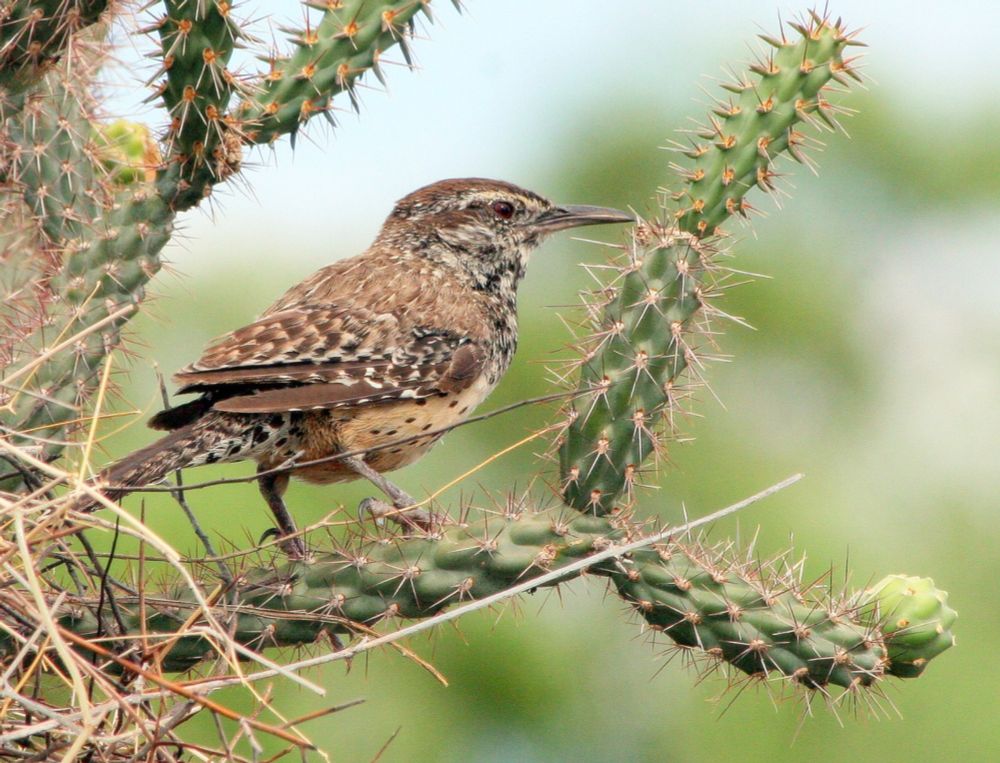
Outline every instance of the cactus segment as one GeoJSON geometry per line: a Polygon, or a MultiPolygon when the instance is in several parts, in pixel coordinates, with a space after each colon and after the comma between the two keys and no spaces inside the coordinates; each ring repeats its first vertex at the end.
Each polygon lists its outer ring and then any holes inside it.
{"type": "Polygon", "coordinates": [[[429,0],[345,0],[336,3],[312,2],[308,4],[322,11],[321,19],[314,28],[288,30],[295,50],[290,56],[269,58],[270,69],[264,76],[259,90],[242,104],[237,114],[247,138],[251,143],[266,144],[287,133],[295,134],[301,125],[317,113],[328,113],[332,96],[346,91],[356,109],[358,105],[354,89],[359,78],[370,70],[384,83],[379,66],[380,56],[393,45],[399,45],[408,64],[411,59],[408,46],[409,25],[420,10],[429,15],[429,0]]]}
{"type": "Polygon", "coordinates": [[[752,676],[780,675],[809,688],[870,686],[884,674],[885,650],[877,630],[858,621],[855,611],[847,605],[805,599],[791,575],[763,574],[752,564],[740,565],[720,557],[717,551],[697,544],[665,546],[637,551],[632,560],[635,570],[613,576],[620,594],[656,629],[661,630],[681,647],[701,650],[752,676]]]}
{"type": "Polygon", "coordinates": [[[95,331],[96,325],[129,305],[138,305],[144,297],[146,282],[161,268],[159,253],[169,239],[174,214],[150,188],[128,189],[117,196],[96,225],[91,239],[81,242],[78,249],[67,249],[63,266],[50,282],[58,303],[69,318],[60,323],[69,335],[86,332],[79,341],[50,357],[32,376],[32,387],[42,394],[23,394],[17,398],[16,412],[18,431],[29,432],[36,438],[50,438],[44,449],[47,460],[56,456],[63,447],[53,439],[69,429],[68,423],[78,416],[74,413],[95,387],[102,363],[111,349],[118,345],[120,330],[132,313],[124,313],[95,331]]]}
{"type": "Polygon", "coordinates": [[[18,93],[35,84],[63,54],[73,34],[90,25],[96,23],[108,4],[107,0],[15,0],[5,3],[0,14],[0,88],[10,93],[18,93]]]}
{"type": "Polygon", "coordinates": [[[638,232],[617,282],[598,292],[603,303],[591,306],[588,313],[599,317],[590,339],[582,345],[579,393],[569,409],[569,424],[563,432],[559,451],[564,500],[578,510],[602,515],[614,511],[622,494],[629,499],[644,460],[659,449],[656,430],[662,417],[673,410],[676,379],[692,363],[693,353],[686,340],[691,320],[703,303],[702,280],[714,253],[712,246],[692,235],[646,223],[638,232]]]}
{"type": "Polygon", "coordinates": [[[127,182],[130,171],[149,176],[150,142],[144,127],[122,123],[105,126],[96,121],[90,86],[94,55],[89,51],[74,56],[44,77],[35,88],[22,94],[19,110],[0,109],[6,150],[3,180],[13,192],[4,199],[4,220],[12,217],[16,193],[21,215],[27,222],[27,234],[4,255],[5,263],[23,260],[19,269],[20,293],[31,294],[32,304],[19,303],[2,306],[17,326],[4,350],[5,377],[21,363],[80,333],[79,340],[47,356],[46,361],[3,393],[5,426],[23,434],[16,439],[21,444],[41,443],[41,456],[49,461],[60,453],[72,422],[80,420],[80,406],[96,385],[103,359],[118,342],[118,333],[129,314],[106,323],[108,316],[142,300],[145,283],[160,267],[158,254],[168,239],[173,216],[151,183],[127,182]],[[143,158],[123,154],[142,150],[143,158]],[[99,331],[90,329],[105,320],[99,331]],[[31,256],[36,249],[46,256],[31,256]]]}
{"type": "Polygon", "coordinates": [[[678,147],[691,161],[689,165],[676,167],[687,188],[672,195],[679,229],[700,236],[716,235],[718,227],[733,215],[747,216],[752,208],[744,197],[755,186],[769,193],[774,191],[774,160],[784,152],[801,162],[809,163],[805,153],[809,137],[798,128],[803,123],[819,129],[837,129],[840,110],[827,99],[831,81],[844,85],[861,78],[844,55],[846,47],[859,44],[840,22],[832,23],[827,17],[812,13],[804,23],[791,23],[795,38],[763,36],[764,42],[774,50],[759,58],[739,80],[723,85],[729,96],[718,102],[706,125],[696,130],[689,146],[678,147]]]}
{"type": "MultiPolygon", "coordinates": [[[[375,538],[317,556],[308,563],[290,562],[276,569],[256,568],[239,577],[235,599],[239,603],[228,613],[221,606],[217,616],[233,615],[236,639],[255,648],[312,644],[321,634],[352,633],[370,628],[387,619],[429,617],[452,605],[482,598],[586,556],[624,536],[625,531],[604,518],[595,519],[559,508],[537,513],[514,508],[502,516],[465,523],[451,523],[429,534],[375,538]]],[[[145,624],[146,633],[174,634],[191,613],[194,600],[190,590],[182,587],[162,599],[171,603],[151,611],[145,624]]],[[[182,637],[164,658],[165,670],[186,670],[209,655],[209,644],[196,637],[182,637]]],[[[61,624],[86,637],[97,633],[96,607],[83,607],[63,615],[61,624]]],[[[117,597],[131,635],[143,629],[137,610],[126,598],[117,597]]]]}
{"type": "Polygon", "coordinates": [[[80,405],[95,387],[103,359],[118,342],[118,331],[130,315],[122,315],[95,331],[89,329],[124,307],[141,302],[146,281],[160,268],[159,253],[169,237],[171,214],[149,183],[126,183],[130,173],[149,173],[129,157],[109,155],[109,140],[123,130],[131,130],[133,143],[140,139],[135,127],[116,126],[109,137],[93,122],[78,84],[53,71],[30,95],[23,110],[4,124],[6,134],[20,149],[12,151],[6,179],[19,190],[34,234],[21,241],[26,253],[20,277],[36,302],[28,313],[22,303],[3,307],[13,316],[26,315],[23,331],[16,331],[4,353],[8,370],[72,336],[82,334],[79,340],[48,356],[44,363],[4,394],[13,431],[26,433],[17,440],[23,444],[40,441],[46,461],[60,454],[71,421],[78,420],[80,405]],[[32,257],[27,253],[38,247],[47,253],[46,258],[32,257]]]}
{"type": "Polygon", "coordinates": [[[4,179],[21,191],[34,219],[47,240],[49,250],[59,250],[65,242],[86,240],[92,221],[100,216],[100,209],[106,200],[106,189],[102,182],[103,176],[93,165],[90,154],[93,148],[89,118],[90,100],[78,82],[64,84],[60,76],[49,74],[26,98],[22,111],[4,125],[5,138],[16,148],[10,151],[10,162],[3,168],[4,179]]]}
{"type": "Polygon", "coordinates": [[[170,125],[166,142],[170,160],[181,166],[175,195],[167,200],[177,211],[195,205],[210,192],[213,185],[238,171],[241,163],[240,137],[235,133],[226,117],[236,86],[236,79],[227,67],[235,47],[242,35],[238,26],[230,17],[230,4],[224,0],[166,0],[166,14],[157,25],[163,58],[162,68],[167,75],[162,87],[162,97],[170,116],[170,125]]]}
{"type": "Polygon", "coordinates": [[[958,613],[948,605],[948,594],[936,587],[932,579],[892,574],[877,583],[864,593],[866,600],[865,615],[869,621],[879,624],[884,634],[889,659],[888,674],[903,678],[920,677],[930,660],[955,644],[952,629],[958,613]]]}
{"type": "MultiPolygon", "coordinates": [[[[319,556],[307,564],[294,562],[277,569],[255,569],[239,578],[233,606],[217,608],[217,617],[230,619],[236,640],[254,648],[311,644],[323,635],[363,632],[386,619],[430,617],[455,604],[480,599],[608,548],[613,543],[632,539],[636,530],[619,519],[588,516],[557,508],[535,512],[521,509],[479,521],[451,524],[427,534],[378,538],[319,556]]],[[[781,678],[810,689],[867,687],[885,675],[886,652],[878,626],[861,621],[857,609],[821,598],[814,587],[805,595],[793,574],[779,574],[773,566],[735,560],[728,548],[670,541],[593,565],[588,573],[610,578],[619,594],[652,629],[669,637],[681,649],[702,654],[712,664],[726,664],[753,677],[781,678]]],[[[146,602],[147,620],[141,624],[135,602],[119,597],[117,604],[128,629],[123,642],[133,644],[139,632],[155,645],[157,634],[175,636],[193,611],[195,601],[187,589],[146,602]]],[[[212,654],[212,646],[200,636],[181,636],[160,656],[164,670],[187,670],[212,654]]],[[[62,614],[60,624],[87,638],[114,629],[107,622],[99,626],[95,607],[76,606],[62,614]]],[[[553,585],[581,574],[573,571],[553,585]]]]}
{"type": "Polygon", "coordinates": [[[678,168],[687,188],[667,195],[662,210],[670,224],[646,223],[637,233],[617,278],[597,293],[603,300],[586,306],[593,325],[590,340],[584,340],[578,396],[568,411],[568,423],[559,443],[560,474],[565,502],[582,511],[606,515],[630,499],[644,460],[662,449],[657,429],[664,415],[675,412],[681,373],[696,374],[700,362],[693,348],[697,317],[708,313],[705,295],[712,284],[706,282],[721,224],[733,214],[745,215],[751,210],[745,196],[752,187],[774,191],[773,161],[784,152],[803,162],[805,135],[796,128],[800,122],[833,129],[839,110],[825,98],[831,81],[843,84],[858,76],[843,54],[847,46],[858,44],[843,26],[813,13],[805,23],[792,23],[796,39],[764,37],[774,51],[754,64],[743,80],[726,86],[731,99],[719,102],[709,124],[690,147],[679,148],[691,159],[692,167],[678,168]]]}
{"type": "MultiPolygon", "coordinates": [[[[85,327],[78,304],[70,302],[58,284],[65,266],[77,252],[88,248],[112,203],[113,189],[102,167],[96,162],[97,146],[91,125],[94,104],[89,82],[99,59],[92,50],[75,50],[31,89],[0,105],[4,150],[0,171],[7,190],[3,199],[4,227],[18,204],[26,235],[4,254],[4,262],[19,262],[12,293],[23,295],[21,300],[0,307],[7,321],[16,325],[4,350],[5,379],[11,370],[85,327]]],[[[35,438],[45,441],[44,452],[53,456],[61,448],[54,442],[63,427],[47,428],[50,423],[78,418],[77,405],[95,368],[76,359],[91,338],[54,354],[26,378],[2,391],[5,417],[11,416],[14,431],[31,434],[21,442],[35,438]]]]}

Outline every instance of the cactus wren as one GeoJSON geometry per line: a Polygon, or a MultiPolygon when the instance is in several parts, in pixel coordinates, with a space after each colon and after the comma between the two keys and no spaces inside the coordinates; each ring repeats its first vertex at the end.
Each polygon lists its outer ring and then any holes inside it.
{"type": "MultiPolygon", "coordinates": [[[[504,182],[482,179],[451,179],[424,187],[398,201],[371,247],[361,255],[326,266],[285,293],[260,319],[213,342],[199,359],[174,375],[182,393],[198,394],[194,400],[160,412],[149,422],[152,428],[170,431],[164,438],[116,462],[101,475],[114,498],[163,478],[170,472],[184,467],[243,460],[257,461],[260,490],[274,514],[279,535],[288,536],[296,531],[282,499],[291,474],[319,484],[367,477],[387,493],[399,509],[413,501],[380,475],[416,461],[442,435],[432,433],[463,420],[493,390],[511,363],[517,344],[516,292],[530,253],[548,233],[585,225],[630,222],[633,216],[618,210],[591,206],[557,206],[536,194],[504,182]],[[365,457],[342,458],[296,468],[295,464],[366,450],[365,457]]],[[[300,538],[285,541],[285,549],[299,557],[305,551],[300,538]]]]}

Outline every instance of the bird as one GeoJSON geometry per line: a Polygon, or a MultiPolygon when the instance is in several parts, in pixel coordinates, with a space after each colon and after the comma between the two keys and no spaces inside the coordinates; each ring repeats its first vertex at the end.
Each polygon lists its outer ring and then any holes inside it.
{"type": "Polygon", "coordinates": [[[303,558],[306,550],[283,499],[291,476],[320,484],[367,478],[386,493],[396,507],[413,506],[413,499],[386,479],[383,474],[415,462],[449,429],[465,419],[495,388],[511,364],[518,342],[517,293],[532,251],[551,233],[581,226],[633,222],[632,214],[608,207],[554,204],[540,195],[507,182],[481,178],[439,180],[399,199],[367,251],[331,263],[287,291],[256,320],[213,341],[198,359],[173,375],[181,393],[195,398],[155,414],[148,425],[168,434],[119,460],[98,475],[106,495],[116,501],[135,488],[160,482],[176,470],[208,464],[249,460],[256,462],[258,488],[273,514],[281,546],[290,557],[303,558]]]}

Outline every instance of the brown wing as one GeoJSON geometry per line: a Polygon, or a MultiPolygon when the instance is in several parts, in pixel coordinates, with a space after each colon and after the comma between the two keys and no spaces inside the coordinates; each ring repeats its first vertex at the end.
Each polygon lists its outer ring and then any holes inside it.
{"type": "Polygon", "coordinates": [[[468,338],[448,331],[402,326],[396,316],[355,309],[349,311],[331,305],[298,308],[274,313],[228,335],[209,347],[200,360],[175,375],[182,392],[202,392],[217,398],[211,407],[221,411],[253,413],[327,409],[402,399],[418,399],[465,389],[481,374],[484,362],[483,348],[468,338]]]}
{"type": "Polygon", "coordinates": [[[396,349],[405,332],[397,317],[390,313],[377,315],[362,308],[345,309],[335,305],[306,305],[270,314],[217,340],[206,349],[200,359],[179,371],[174,378],[186,388],[193,389],[205,383],[214,384],[238,381],[245,383],[254,379],[252,369],[260,369],[262,376],[275,381],[273,369],[282,368],[289,372],[288,381],[295,381],[294,372],[317,364],[387,359],[396,349]]]}

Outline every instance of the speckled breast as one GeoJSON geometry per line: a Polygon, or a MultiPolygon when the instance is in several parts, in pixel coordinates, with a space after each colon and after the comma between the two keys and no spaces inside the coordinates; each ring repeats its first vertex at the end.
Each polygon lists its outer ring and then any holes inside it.
{"type": "MultiPolygon", "coordinates": [[[[483,376],[462,392],[417,400],[408,400],[343,411],[316,411],[305,414],[301,462],[327,457],[337,453],[373,449],[365,457],[365,461],[378,472],[391,471],[410,464],[426,453],[446,433],[440,431],[463,421],[489,394],[494,386],[483,376]]],[[[357,475],[338,461],[296,469],[294,475],[311,482],[326,483],[356,479],[357,475]]]]}

